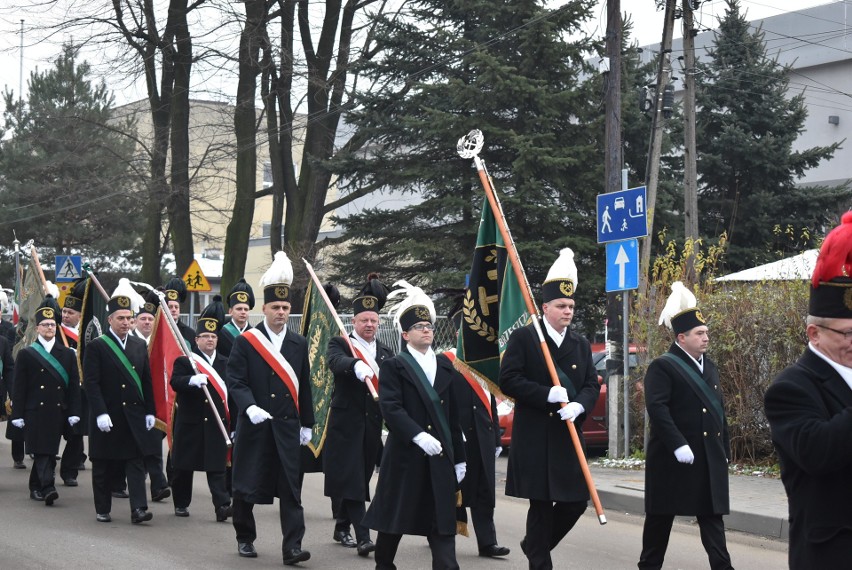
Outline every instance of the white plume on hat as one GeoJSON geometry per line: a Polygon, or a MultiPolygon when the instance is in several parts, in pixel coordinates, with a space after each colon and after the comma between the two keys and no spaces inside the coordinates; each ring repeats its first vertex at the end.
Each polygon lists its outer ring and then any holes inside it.
{"type": "Polygon", "coordinates": [[[8,305],[8,296],[5,290],[0,286],[0,312],[5,313],[7,309],[8,305]]]}
{"type": "Polygon", "coordinates": [[[436,318],[436,313],[434,304],[428,295],[420,288],[412,285],[403,279],[393,283],[393,287],[401,287],[390,292],[387,297],[388,302],[399,297],[404,297],[391,306],[387,314],[392,317],[397,329],[402,332],[402,328],[399,319],[401,314],[410,307],[417,305],[422,305],[427,307],[430,313],[431,319],[434,322],[436,318]]]}
{"type": "Polygon", "coordinates": [[[145,304],[145,300],[133,287],[128,278],[120,278],[117,286],[113,292],[112,297],[120,296],[125,296],[129,298],[131,302],[130,308],[133,313],[137,313],[141,307],[145,304]]]}
{"type": "Polygon", "coordinates": [[[289,286],[293,280],[293,269],[292,264],[288,257],[284,251],[280,251],[275,253],[273,261],[268,270],[263,275],[260,280],[260,284],[261,288],[273,285],[283,284],[289,286]]]}
{"type": "Polygon", "coordinates": [[[663,325],[672,330],[671,318],[684,311],[693,308],[697,306],[696,296],[680,281],[675,281],[671,286],[672,291],[660,315],[659,324],[663,325]]]}
{"type": "Polygon", "coordinates": [[[46,294],[50,294],[53,298],[58,300],[60,296],[60,291],[57,285],[56,285],[49,280],[45,280],[45,286],[46,294]]]}
{"type": "Polygon", "coordinates": [[[564,248],[560,250],[559,255],[550,268],[544,281],[545,283],[556,280],[570,280],[573,284],[576,291],[578,280],[578,274],[576,265],[574,259],[574,253],[572,249],[568,248],[564,248]]]}

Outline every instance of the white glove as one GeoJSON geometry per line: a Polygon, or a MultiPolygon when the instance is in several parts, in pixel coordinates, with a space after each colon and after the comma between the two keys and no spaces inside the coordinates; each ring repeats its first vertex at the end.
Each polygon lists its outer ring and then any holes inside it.
{"type": "Polygon", "coordinates": [[[76,416],[69,416],[68,418],[68,422],[70,426],[74,426],[76,424],[80,421],[80,417],[76,416]]]}
{"type": "Polygon", "coordinates": [[[304,427],[300,427],[300,435],[299,433],[300,441],[300,445],[305,446],[311,441],[312,435],[312,428],[304,427]]]}
{"type": "Polygon", "coordinates": [[[550,388],[547,400],[548,403],[558,403],[563,402],[568,403],[569,401],[567,391],[564,387],[560,386],[554,386],[550,388]]]}
{"type": "Polygon", "coordinates": [[[256,425],[261,423],[266,420],[272,419],[272,416],[266,411],[259,407],[255,405],[250,405],[246,410],[246,414],[249,418],[252,423],[256,425]]]}
{"type": "Polygon", "coordinates": [[[206,374],[196,374],[191,376],[189,380],[189,385],[195,387],[200,388],[204,385],[207,385],[208,381],[206,374]]]}
{"type": "Polygon", "coordinates": [[[426,432],[421,432],[413,438],[413,442],[419,446],[427,455],[432,456],[439,455],[442,451],[442,447],[441,442],[426,432]]]}
{"type": "Polygon", "coordinates": [[[372,370],[367,364],[360,360],[357,360],[354,366],[354,372],[359,381],[363,382],[368,378],[374,375],[372,370]]]}
{"type": "Polygon", "coordinates": [[[502,446],[497,446],[495,449],[495,458],[499,457],[501,454],[503,450],[502,446]]]}
{"type": "Polygon", "coordinates": [[[105,432],[109,432],[113,425],[110,418],[108,414],[102,414],[97,416],[96,420],[97,426],[101,431],[105,432]]]}
{"type": "Polygon", "coordinates": [[[457,482],[460,483],[464,479],[466,472],[466,462],[462,462],[454,465],[457,482]]]}
{"type": "Polygon", "coordinates": [[[692,464],[694,461],[694,455],[689,445],[683,445],[674,451],[675,456],[678,462],[686,464],[692,464]]]}
{"type": "Polygon", "coordinates": [[[25,424],[25,420],[22,418],[18,418],[20,419],[16,419],[12,420],[12,425],[17,428],[23,428],[25,424]]]}
{"type": "Polygon", "coordinates": [[[559,409],[558,412],[561,419],[573,422],[575,421],[575,419],[585,411],[584,407],[580,403],[576,402],[569,402],[567,405],[559,409]]]}
{"type": "Polygon", "coordinates": [[[156,420],[154,415],[147,415],[146,414],[145,419],[146,430],[151,430],[155,425],[155,420],[156,420]]]}

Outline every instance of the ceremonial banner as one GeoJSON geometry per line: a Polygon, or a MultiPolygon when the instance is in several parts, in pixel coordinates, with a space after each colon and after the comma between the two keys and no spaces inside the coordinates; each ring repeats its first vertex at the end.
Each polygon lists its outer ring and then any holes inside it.
{"type": "Polygon", "coordinates": [[[84,356],[88,343],[102,335],[108,327],[106,320],[106,301],[93,283],[92,278],[87,278],[82,303],[81,316],[78,328],[78,336],[77,359],[80,381],[83,382],[83,366],[84,356]]]}
{"type": "Polygon", "coordinates": [[[170,385],[170,378],[175,360],[180,356],[184,356],[180,343],[182,339],[178,339],[162,312],[162,308],[158,308],[155,318],[154,326],[148,348],[149,357],[155,406],[156,427],[167,434],[169,447],[171,447],[173,413],[175,394],[170,385]]]}
{"type": "MultiPolygon", "coordinates": [[[[327,364],[326,355],[328,340],[337,333],[337,327],[328,307],[315,288],[314,283],[310,282],[306,294],[300,333],[307,338],[310,369],[310,376],[315,422],[312,433],[312,438],[307,447],[311,450],[314,458],[318,458],[324,443],[334,381],[333,375],[327,364]]],[[[304,470],[310,472],[310,468],[304,470]]]]}
{"type": "Polygon", "coordinates": [[[468,285],[463,301],[462,318],[458,337],[456,367],[468,373],[480,383],[486,383],[490,391],[499,394],[498,381],[500,361],[510,334],[516,329],[529,323],[530,316],[526,308],[523,293],[511,266],[504,243],[490,207],[484,202],[468,285]]]}
{"type": "Polygon", "coordinates": [[[18,341],[13,348],[13,357],[17,358],[18,352],[23,348],[31,345],[37,335],[36,327],[30,325],[36,310],[44,299],[43,285],[35,268],[30,264],[25,273],[22,286],[19,295],[19,306],[18,341]]]}

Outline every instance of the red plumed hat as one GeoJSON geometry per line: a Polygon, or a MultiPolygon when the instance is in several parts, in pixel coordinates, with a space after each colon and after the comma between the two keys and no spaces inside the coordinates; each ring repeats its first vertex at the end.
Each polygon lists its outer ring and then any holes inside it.
{"type": "Polygon", "coordinates": [[[842,216],[841,225],[832,230],[826,237],[820,251],[812,278],[809,307],[809,315],[830,318],[852,318],[852,210],[842,216]]]}

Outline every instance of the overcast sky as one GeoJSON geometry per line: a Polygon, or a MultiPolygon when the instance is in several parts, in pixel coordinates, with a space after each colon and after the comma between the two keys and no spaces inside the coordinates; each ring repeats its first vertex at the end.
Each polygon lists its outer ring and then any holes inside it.
{"type": "MultiPolygon", "coordinates": [[[[38,26],[39,14],[25,14],[8,8],[11,0],[0,0],[0,68],[2,72],[2,83],[17,92],[21,59],[20,40],[20,19],[26,19],[25,27],[38,26]]],[[[630,15],[634,23],[633,36],[643,46],[661,41],[663,12],[656,10],[654,0],[621,0],[621,9],[630,15]]],[[[23,65],[23,84],[26,91],[26,82],[32,70],[49,68],[59,49],[57,44],[69,38],[53,38],[50,43],[39,43],[35,33],[31,32],[24,36],[23,65]]],[[[817,5],[831,3],[826,0],[741,0],[741,5],[749,19],[763,18],[817,5]]],[[[703,27],[715,28],[718,16],[723,15],[726,4],[723,0],[703,1],[696,14],[696,22],[703,27]]],[[[599,37],[605,33],[607,0],[600,0],[595,11],[596,19],[589,23],[587,31],[599,37]]],[[[109,88],[116,90],[116,102],[121,104],[141,98],[146,95],[138,89],[118,86],[108,79],[109,88]]],[[[675,37],[682,36],[677,20],[675,28],[675,37]]],[[[44,7],[52,3],[39,3],[44,7]]],[[[552,2],[554,6],[562,2],[552,2]]],[[[207,94],[204,98],[214,98],[207,94]]],[[[851,6],[852,1],[846,0],[851,6]]],[[[106,0],[91,0],[97,2],[106,0]]]]}

